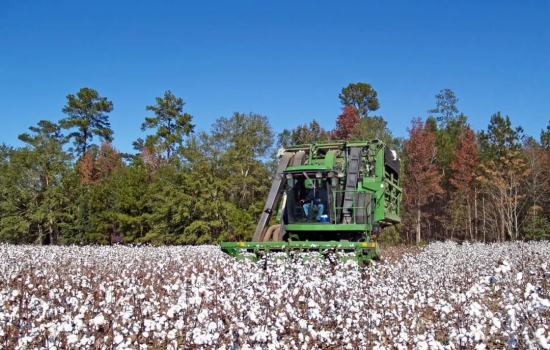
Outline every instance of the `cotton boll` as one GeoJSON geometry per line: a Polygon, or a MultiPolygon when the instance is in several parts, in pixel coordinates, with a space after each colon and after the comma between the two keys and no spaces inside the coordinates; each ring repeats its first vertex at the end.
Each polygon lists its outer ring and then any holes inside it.
{"type": "Polygon", "coordinates": [[[259,321],[254,311],[250,311],[248,314],[250,321],[256,324],[259,322],[259,321]]]}
{"type": "Polygon", "coordinates": [[[265,332],[259,331],[261,332],[256,332],[253,336],[252,334],[252,339],[253,339],[258,342],[263,343],[267,342],[267,333],[265,332]]]}
{"type": "Polygon", "coordinates": [[[426,341],[422,340],[416,343],[416,349],[419,350],[428,350],[429,348],[428,343],[426,341]]]}
{"type": "Polygon", "coordinates": [[[205,309],[204,308],[197,316],[197,318],[198,322],[202,324],[203,323],[207,320],[208,315],[208,311],[205,309]]]}
{"type": "Polygon", "coordinates": [[[477,317],[481,316],[481,307],[479,303],[475,302],[474,302],[470,305],[469,312],[471,316],[477,317]]]}
{"type": "Polygon", "coordinates": [[[71,345],[72,344],[76,344],[78,341],[79,340],[78,335],[74,334],[71,334],[67,336],[67,344],[71,345]]]}
{"type": "Polygon", "coordinates": [[[468,337],[467,336],[463,334],[460,334],[457,336],[458,344],[463,347],[467,345],[468,341],[468,337]]]}
{"type": "Polygon", "coordinates": [[[193,340],[193,343],[197,345],[203,345],[204,343],[204,337],[200,334],[198,334],[198,336],[197,334],[193,340]]]}
{"type": "Polygon", "coordinates": [[[482,330],[482,326],[478,326],[476,327],[472,326],[471,329],[470,336],[475,342],[479,342],[485,339],[485,336],[482,330]]]}
{"type": "Polygon", "coordinates": [[[28,345],[32,340],[34,338],[27,336],[23,336],[23,337],[19,339],[18,343],[20,348],[24,348],[28,347],[28,345]]]}
{"type": "Polygon", "coordinates": [[[66,332],[71,332],[73,329],[72,324],[68,323],[63,323],[62,326],[62,330],[66,332]]]}
{"type": "Polygon", "coordinates": [[[544,333],[545,333],[545,329],[543,328],[538,328],[535,333],[535,337],[537,338],[538,342],[539,345],[544,349],[550,349],[550,336],[547,338],[544,333]]]}
{"type": "Polygon", "coordinates": [[[508,262],[506,261],[504,261],[502,266],[501,267],[501,271],[504,273],[508,272],[512,269],[511,268],[508,262]]]}
{"type": "Polygon", "coordinates": [[[529,297],[531,293],[535,292],[536,289],[531,283],[527,283],[525,289],[524,296],[525,298],[529,297]]]}
{"type": "Polygon", "coordinates": [[[105,316],[104,318],[103,314],[99,314],[93,318],[92,323],[96,326],[101,326],[105,324],[106,323],[105,316]]]}
{"type": "Polygon", "coordinates": [[[538,301],[543,308],[550,309],[550,300],[548,299],[539,298],[538,301]]]}
{"type": "Polygon", "coordinates": [[[407,332],[403,332],[403,331],[399,333],[399,335],[398,340],[403,343],[407,343],[409,340],[409,334],[407,332]]]}
{"type": "Polygon", "coordinates": [[[318,332],[311,327],[309,327],[309,333],[311,337],[314,341],[316,338],[317,340],[318,332]]]}

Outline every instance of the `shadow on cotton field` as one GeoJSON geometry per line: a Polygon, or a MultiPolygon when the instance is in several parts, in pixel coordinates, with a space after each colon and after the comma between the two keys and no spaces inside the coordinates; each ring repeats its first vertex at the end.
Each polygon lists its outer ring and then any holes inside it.
{"type": "Polygon", "coordinates": [[[262,262],[237,261],[221,252],[217,246],[174,247],[45,247],[0,245],[0,348],[5,349],[436,349],[478,349],[515,348],[550,349],[549,243],[459,244],[448,242],[431,244],[421,249],[390,248],[381,262],[364,269],[358,268],[355,262],[332,262],[325,260],[293,261],[268,257],[262,262]]]}

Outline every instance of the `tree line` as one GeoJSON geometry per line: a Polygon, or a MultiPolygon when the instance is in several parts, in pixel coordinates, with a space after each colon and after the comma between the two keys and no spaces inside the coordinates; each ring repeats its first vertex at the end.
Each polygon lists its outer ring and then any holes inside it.
{"type": "Polygon", "coordinates": [[[274,132],[267,117],[259,114],[234,112],[230,117],[217,118],[209,131],[196,131],[192,116],[184,111],[185,101],[169,91],[144,108],[151,116],[145,117],[140,129],[150,134],[133,142],[134,154],[121,153],[111,145],[115,135],[108,120],[114,104],[92,88],[82,88],[76,95],[68,94],[65,106],[61,110],[65,117],[55,122],[43,119],[19,136],[23,147],[0,144],[0,241],[19,244],[110,244],[114,242],[162,244],[196,244],[215,243],[229,239],[250,240],[270,187],[269,175],[275,169],[277,148],[319,140],[343,140],[380,139],[398,152],[403,164],[401,177],[403,189],[402,224],[385,230],[381,238],[385,244],[410,243],[444,239],[490,241],[526,239],[548,239],[550,235],[550,124],[538,139],[524,134],[521,127],[513,128],[509,117],[498,112],[491,116],[487,130],[475,132],[468,123],[468,117],[457,109],[458,99],[450,88],[441,90],[425,118],[412,118],[406,138],[394,137],[383,117],[374,114],[380,107],[377,92],[370,84],[359,82],[344,87],[339,95],[342,111],[331,130],[324,129],[315,119],[279,133],[274,132]]]}

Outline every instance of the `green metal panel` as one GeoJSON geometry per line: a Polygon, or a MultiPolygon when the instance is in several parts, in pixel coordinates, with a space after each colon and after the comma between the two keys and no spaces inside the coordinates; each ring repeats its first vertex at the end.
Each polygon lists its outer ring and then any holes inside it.
{"type": "Polygon", "coordinates": [[[330,150],[332,151],[328,151],[325,157],[325,159],[324,164],[327,169],[332,170],[334,166],[336,158],[336,151],[330,150]]]}
{"type": "Polygon", "coordinates": [[[387,213],[386,212],[385,217],[388,219],[395,222],[401,222],[401,218],[397,215],[391,213],[387,213]]]}
{"type": "Polygon", "coordinates": [[[286,171],[286,172],[301,171],[325,171],[332,170],[332,166],[330,167],[329,167],[324,164],[315,164],[311,165],[307,164],[309,165],[292,166],[288,167],[286,171]]]}

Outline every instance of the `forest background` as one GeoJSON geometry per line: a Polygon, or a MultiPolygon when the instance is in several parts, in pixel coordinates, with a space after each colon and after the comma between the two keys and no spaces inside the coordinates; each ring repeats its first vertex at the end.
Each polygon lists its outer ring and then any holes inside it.
{"type": "Polygon", "coordinates": [[[401,184],[403,188],[402,224],[385,230],[380,239],[386,245],[420,243],[435,240],[497,241],[550,238],[550,125],[541,125],[541,135],[526,135],[521,127],[513,128],[510,118],[497,111],[491,116],[486,130],[473,130],[466,115],[459,110],[457,97],[451,89],[441,89],[425,117],[412,118],[406,138],[395,138],[383,117],[375,114],[380,105],[376,90],[370,84],[359,82],[344,87],[339,95],[342,113],[336,117],[333,130],[325,130],[315,119],[275,133],[267,116],[255,113],[234,112],[231,116],[217,119],[209,132],[195,132],[194,117],[184,111],[185,101],[168,90],[153,105],[143,106],[147,114],[140,128],[149,135],[133,142],[134,153],[120,153],[112,145],[114,134],[108,118],[115,104],[92,88],[85,87],[67,97],[66,106],[59,106],[65,117],[57,121],[43,120],[18,137],[24,146],[16,147],[4,143],[0,144],[0,242],[20,244],[93,244],[131,243],[170,244],[214,244],[227,239],[250,240],[270,187],[269,174],[275,169],[277,149],[293,144],[308,143],[315,140],[347,140],[380,139],[397,152],[402,162],[401,184]]]}

